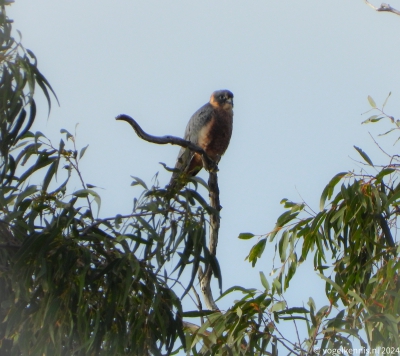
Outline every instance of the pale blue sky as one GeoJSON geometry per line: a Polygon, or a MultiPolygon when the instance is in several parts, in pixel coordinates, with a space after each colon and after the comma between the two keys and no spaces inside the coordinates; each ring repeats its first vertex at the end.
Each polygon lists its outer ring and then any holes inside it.
{"type": "MultiPolygon", "coordinates": [[[[34,130],[40,130],[57,143],[61,136],[58,131],[63,127],[73,132],[78,122],[77,141],[80,147],[90,144],[80,167],[87,182],[105,189],[97,190],[102,198],[101,216],[130,212],[133,197],[139,193],[139,188],[130,188],[132,174],[149,182],[157,170],[162,184],[168,184],[169,176],[157,162],[173,166],[179,149],[174,146],[156,146],[140,140],[126,123],[114,121],[114,116],[123,113],[133,116],[149,134],[182,136],[190,116],[207,101],[213,90],[227,88],[235,94],[234,127],[232,141],[220,165],[219,179],[223,209],[218,253],[223,275],[224,289],[236,284],[248,287],[261,287],[258,271],[269,273],[272,267],[273,245],[267,245],[267,251],[254,269],[244,260],[255,240],[241,241],[236,238],[240,232],[266,233],[272,230],[277,217],[284,211],[279,203],[282,198],[300,201],[299,193],[317,211],[321,192],[334,174],[359,167],[348,157],[359,158],[352,145],[361,146],[372,158],[380,157],[368,134],[387,131],[389,123],[361,127],[362,113],[368,110],[367,94],[381,104],[391,90],[393,94],[387,106],[388,113],[399,117],[400,79],[400,16],[375,12],[361,0],[246,1],[232,0],[117,1],[89,0],[81,1],[17,0],[7,11],[23,35],[23,44],[37,55],[40,68],[52,85],[62,106],[54,106],[48,121],[46,107],[42,103],[34,130]]],[[[302,265],[292,285],[296,292],[288,295],[292,306],[302,304],[310,295],[319,300],[312,269],[302,265]]],[[[226,309],[230,304],[229,298],[219,306],[226,309]]],[[[400,9],[400,1],[393,1],[392,6],[400,9]]],[[[385,140],[389,148],[394,140],[385,140]]]]}

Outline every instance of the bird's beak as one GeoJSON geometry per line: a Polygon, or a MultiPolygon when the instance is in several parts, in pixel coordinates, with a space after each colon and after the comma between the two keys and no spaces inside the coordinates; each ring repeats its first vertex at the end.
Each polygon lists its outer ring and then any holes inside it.
{"type": "Polygon", "coordinates": [[[225,101],[228,103],[232,105],[232,108],[234,106],[233,102],[233,98],[229,98],[225,101]]]}

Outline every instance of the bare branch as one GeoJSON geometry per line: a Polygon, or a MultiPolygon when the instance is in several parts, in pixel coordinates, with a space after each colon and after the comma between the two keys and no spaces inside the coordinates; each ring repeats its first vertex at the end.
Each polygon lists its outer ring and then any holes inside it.
{"type": "MultiPolygon", "coordinates": [[[[218,236],[220,224],[220,219],[219,212],[221,209],[219,197],[219,191],[217,175],[218,174],[210,172],[209,180],[208,184],[210,189],[210,205],[215,209],[215,213],[210,216],[210,229],[209,248],[211,256],[215,256],[217,247],[218,240],[218,236]]],[[[199,277],[201,289],[206,304],[209,309],[215,310],[219,310],[213,298],[210,286],[212,274],[212,268],[210,264],[207,269],[204,274],[200,266],[199,269],[199,277]]]]}
{"type": "Polygon", "coordinates": [[[219,309],[214,300],[212,293],[210,284],[211,282],[211,277],[212,273],[210,273],[207,277],[203,270],[201,266],[199,266],[198,271],[198,276],[200,283],[201,292],[202,292],[205,303],[208,310],[215,310],[215,311],[219,310],[219,309]]]}
{"type": "Polygon", "coordinates": [[[209,158],[203,149],[189,141],[183,139],[175,136],[168,135],[160,137],[151,135],[145,132],[135,120],[131,117],[122,113],[121,115],[117,116],[115,120],[125,121],[130,124],[135,131],[138,136],[144,140],[152,143],[159,144],[167,144],[178,145],[189,149],[202,155],[204,166],[205,169],[209,171],[218,171],[217,166],[215,162],[209,158]]]}
{"type": "Polygon", "coordinates": [[[400,11],[393,8],[388,4],[384,3],[381,4],[379,8],[371,4],[368,0],[364,0],[367,5],[368,5],[376,11],[383,12],[390,12],[400,16],[400,11]]]}

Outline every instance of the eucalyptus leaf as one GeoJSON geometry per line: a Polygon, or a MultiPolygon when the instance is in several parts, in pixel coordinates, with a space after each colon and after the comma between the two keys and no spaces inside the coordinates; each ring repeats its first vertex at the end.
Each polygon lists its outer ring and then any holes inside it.
{"type": "Polygon", "coordinates": [[[371,96],[368,95],[368,101],[372,108],[376,108],[376,104],[374,100],[373,100],[371,96]]]}

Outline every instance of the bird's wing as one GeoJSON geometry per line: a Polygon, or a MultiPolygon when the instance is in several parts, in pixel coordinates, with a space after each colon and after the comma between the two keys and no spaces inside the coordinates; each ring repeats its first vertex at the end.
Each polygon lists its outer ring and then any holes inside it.
{"type": "MultiPolygon", "coordinates": [[[[207,103],[194,113],[188,123],[184,135],[184,139],[193,143],[197,145],[199,141],[199,134],[202,128],[211,120],[212,116],[213,108],[211,104],[207,103]]],[[[194,154],[193,152],[186,148],[182,147],[178,155],[177,160],[175,167],[181,171],[179,172],[185,172],[189,167],[194,154]]],[[[172,175],[171,182],[177,178],[181,174],[177,172],[172,175]]]]}

